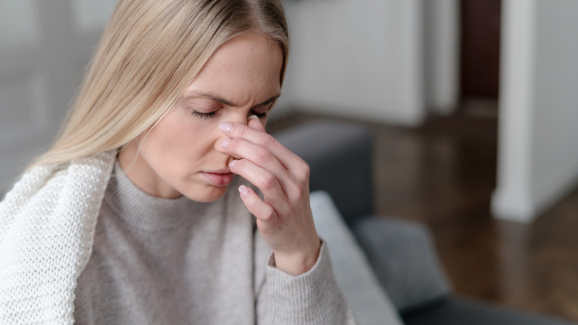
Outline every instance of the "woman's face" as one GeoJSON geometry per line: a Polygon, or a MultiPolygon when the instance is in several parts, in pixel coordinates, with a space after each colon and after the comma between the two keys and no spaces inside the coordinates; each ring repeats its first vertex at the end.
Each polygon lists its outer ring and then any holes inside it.
{"type": "Polygon", "coordinates": [[[203,202],[214,201],[222,196],[233,177],[228,166],[233,157],[217,150],[221,148],[221,143],[226,137],[218,126],[223,122],[247,123],[247,118],[252,115],[258,116],[264,125],[267,120],[267,115],[273,102],[281,93],[280,77],[283,61],[282,48],[260,32],[251,32],[237,37],[222,45],[213,55],[194,80],[169,111],[150,132],[146,137],[135,161],[138,150],[138,140],[126,147],[119,155],[119,161],[131,180],[144,191],[156,197],[173,198],[184,195],[193,200],[203,202]]]}

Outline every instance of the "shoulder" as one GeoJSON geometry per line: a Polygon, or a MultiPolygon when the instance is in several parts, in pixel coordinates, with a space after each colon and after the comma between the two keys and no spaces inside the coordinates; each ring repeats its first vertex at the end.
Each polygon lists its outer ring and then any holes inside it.
{"type": "MultiPolygon", "coordinates": [[[[25,314],[35,313],[38,305],[48,309],[72,310],[73,290],[76,279],[86,264],[91,253],[93,235],[97,217],[116,155],[111,152],[104,152],[89,158],[76,160],[68,164],[36,167],[26,174],[18,181],[0,204],[0,273],[0,278],[12,278],[9,295],[15,301],[8,301],[8,306],[16,301],[29,301],[29,309],[21,311],[25,314]],[[66,309],[59,309],[63,301],[70,302],[66,309]],[[29,282],[31,278],[35,279],[34,283],[29,282]]],[[[10,311],[0,306],[0,319],[10,311]]]]}
{"type": "Polygon", "coordinates": [[[107,186],[115,156],[112,152],[103,152],[88,158],[75,160],[69,163],[38,166],[25,173],[6,195],[4,199],[0,204],[0,219],[3,223],[32,208],[37,204],[41,204],[45,209],[31,209],[37,213],[48,213],[47,209],[55,205],[55,203],[63,199],[71,199],[75,197],[73,191],[80,193],[87,192],[99,192],[107,186]]]}
{"type": "Polygon", "coordinates": [[[74,225],[81,226],[86,217],[97,213],[109,180],[115,156],[112,152],[104,152],[89,158],[79,159],[65,164],[38,166],[23,175],[8,193],[0,204],[0,248],[6,248],[6,243],[16,239],[21,240],[30,236],[38,236],[52,228],[64,230],[63,224],[72,221],[74,225]],[[43,227],[35,227],[39,224],[43,227]]]}
{"type": "Polygon", "coordinates": [[[0,278],[11,279],[10,288],[2,287],[3,293],[8,298],[5,304],[0,304],[0,319],[4,319],[11,314],[9,306],[25,301],[29,302],[21,310],[21,315],[26,316],[36,315],[41,310],[57,310],[62,313],[57,317],[72,318],[74,290],[77,278],[86,264],[91,253],[93,235],[97,217],[116,155],[112,152],[103,152],[92,157],[73,161],[68,164],[53,165],[36,167],[22,176],[0,204],[0,278]],[[29,279],[36,279],[33,283],[29,279]]]}

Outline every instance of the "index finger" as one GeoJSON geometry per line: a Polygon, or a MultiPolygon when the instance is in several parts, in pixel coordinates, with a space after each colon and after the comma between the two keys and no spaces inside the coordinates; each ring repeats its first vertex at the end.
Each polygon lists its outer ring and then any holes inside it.
{"type": "MultiPolygon", "coordinates": [[[[271,152],[287,170],[291,171],[296,168],[301,168],[301,165],[304,164],[303,160],[280,143],[273,137],[263,131],[259,131],[246,125],[237,123],[221,123],[220,127],[226,135],[232,138],[240,138],[259,146],[263,147],[271,152]]],[[[252,118],[249,122],[253,127],[257,123],[262,126],[258,121],[254,122],[252,118]]]]}

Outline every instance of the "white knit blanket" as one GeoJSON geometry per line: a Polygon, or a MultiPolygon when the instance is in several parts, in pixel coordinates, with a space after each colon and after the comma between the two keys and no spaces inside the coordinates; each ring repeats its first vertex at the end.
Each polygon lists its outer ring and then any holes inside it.
{"type": "Polygon", "coordinates": [[[64,166],[45,166],[37,167],[25,174],[0,203],[0,324],[73,324],[74,296],[77,280],[91,256],[97,218],[114,164],[117,151],[108,151],[89,158],[76,160],[64,166]]]}

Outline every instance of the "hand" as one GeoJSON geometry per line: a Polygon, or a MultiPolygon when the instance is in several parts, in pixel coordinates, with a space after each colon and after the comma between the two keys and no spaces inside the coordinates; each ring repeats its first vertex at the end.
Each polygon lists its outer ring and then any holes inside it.
{"type": "Polygon", "coordinates": [[[230,163],[231,171],[243,177],[260,189],[264,196],[264,201],[251,189],[245,186],[239,188],[242,200],[249,210],[257,219],[257,227],[274,254],[277,268],[291,275],[303,274],[313,267],[317,260],[320,248],[320,241],[314,225],[309,198],[309,166],[299,157],[287,149],[271,136],[266,133],[262,124],[255,118],[250,118],[248,125],[225,123],[221,123],[221,128],[226,135],[231,138],[222,141],[223,152],[241,158],[230,163]]]}

